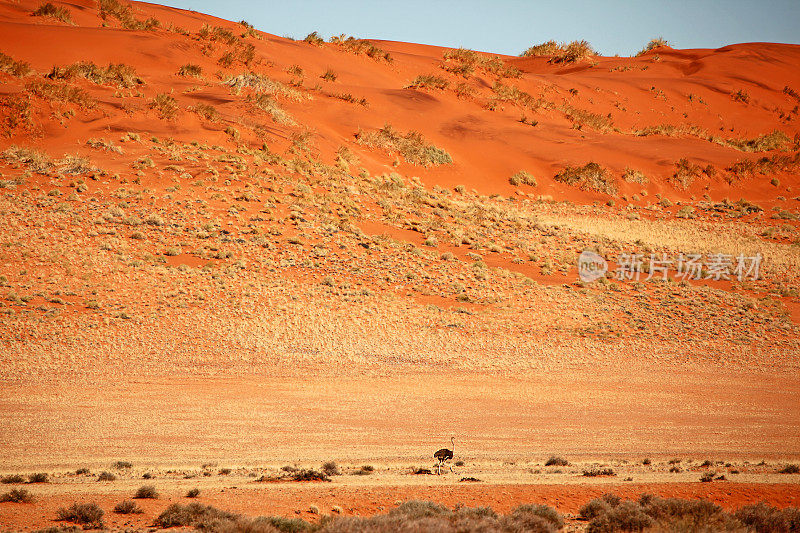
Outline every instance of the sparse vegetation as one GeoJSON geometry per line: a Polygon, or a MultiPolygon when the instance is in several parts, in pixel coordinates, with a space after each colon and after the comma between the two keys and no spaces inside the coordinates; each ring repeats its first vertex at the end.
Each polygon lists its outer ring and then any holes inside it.
{"type": "Polygon", "coordinates": [[[341,475],[341,471],[340,471],[336,462],[332,461],[326,461],[322,466],[322,471],[325,475],[330,476],[341,475]]]}
{"type": "Polygon", "coordinates": [[[200,495],[200,491],[198,488],[194,488],[189,490],[186,494],[186,498],[196,498],[200,495]]]}
{"type": "Polygon", "coordinates": [[[0,478],[0,482],[4,484],[19,484],[24,482],[23,476],[16,474],[10,474],[0,478]]]}
{"type": "Polygon", "coordinates": [[[750,100],[750,97],[748,93],[742,89],[739,89],[730,93],[733,100],[739,102],[747,104],[750,100]]]}
{"type": "Polygon", "coordinates": [[[568,460],[560,456],[550,456],[545,463],[545,466],[568,466],[569,464],[568,460]]]}
{"type": "Polygon", "coordinates": [[[27,482],[31,484],[42,483],[47,483],[49,479],[48,473],[32,473],[34,474],[29,474],[27,482]]]}
{"type": "Polygon", "coordinates": [[[321,75],[321,78],[327,81],[334,82],[335,82],[337,78],[337,74],[336,73],[333,69],[329,68],[321,75]]]}
{"type": "Polygon", "coordinates": [[[427,142],[419,132],[411,131],[403,135],[387,123],[381,129],[368,132],[360,129],[355,135],[356,141],[360,144],[368,146],[398,152],[408,163],[424,166],[448,164],[452,163],[452,158],[447,152],[427,142]]]}
{"type": "Polygon", "coordinates": [[[310,33],[304,38],[304,42],[318,46],[322,46],[326,41],[319,35],[317,31],[315,31],[310,33]]]}
{"type": "Polygon", "coordinates": [[[104,471],[98,475],[98,481],[114,481],[116,480],[116,476],[110,472],[104,471]]]}

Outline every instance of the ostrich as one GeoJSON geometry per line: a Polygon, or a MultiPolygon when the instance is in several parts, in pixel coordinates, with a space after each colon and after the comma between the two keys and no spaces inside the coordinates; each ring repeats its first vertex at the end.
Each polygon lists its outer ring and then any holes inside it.
{"type": "MultiPolygon", "coordinates": [[[[454,457],[454,437],[451,437],[451,441],[452,449],[443,448],[439,450],[434,453],[434,458],[438,460],[437,469],[437,475],[440,475],[441,466],[446,464],[450,460],[454,457]]],[[[447,465],[450,469],[451,472],[453,472],[452,465],[447,465]]]]}

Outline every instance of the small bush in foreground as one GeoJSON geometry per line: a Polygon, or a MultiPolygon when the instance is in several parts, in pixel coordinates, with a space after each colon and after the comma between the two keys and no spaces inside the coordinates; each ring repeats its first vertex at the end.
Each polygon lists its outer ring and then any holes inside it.
{"type": "Polygon", "coordinates": [[[114,512],[118,514],[140,514],[144,512],[134,501],[130,500],[123,500],[114,507],[114,512]]]}
{"type": "Polygon", "coordinates": [[[237,521],[238,515],[194,502],[187,505],[177,504],[173,504],[168,507],[156,518],[154,522],[157,527],[195,526],[205,523],[211,524],[214,520],[219,522],[228,521],[237,521]]]}
{"type": "Polygon", "coordinates": [[[5,494],[0,495],[0,502],[28,503],[33,502],[33,497],[28,490],[24,489],[13,489],[5,494]]]}
{"type": "Polygon", "coordinates": [[[91,526],[97,528],[103,528],[103,523],[102,519],[104,515],[104,511],[95,503],[87,503],[83,504],[75,503],[68,508],[60,508],[57,513],[58,520],[86,526],[91,526]]]}
{"type": "Polygon", "coordinates": [[[193,488],[188,491],[186,495],[186,498],[197,498],[200,494],[200,490],[197,488],[193,488]]]}

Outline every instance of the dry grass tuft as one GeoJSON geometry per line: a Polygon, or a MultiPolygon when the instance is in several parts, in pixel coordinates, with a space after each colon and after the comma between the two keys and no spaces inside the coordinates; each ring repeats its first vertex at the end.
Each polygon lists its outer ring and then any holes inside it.
{"type": "Polygon", "coordinates": [[[358,143],[364,145],[398,152],[408,163],[425,166],[448,164],[452,163],[452,158],[447,152],[427,142],[418,131],[410,131],[404,135],[387,123],[379,130],[367,132],[360,129],[355,136],[358,143]]]}
{"type": "Polygon", "coordinates": [[[97,66],[92,62],[80,62],[64,67],[54,67],[47,76],[49,79],[71,81],[78,78],[84,78],[96,84],[111,85],[121,88],[129,88],[136,87],[145,83],[143,79],[138,76],[134,68],[128,65],[122,64],[110,64],[105,68],[97,66]]]}
{"type": "Polygon", "coordinates": [[[0,71],[4,72],[16,77],[21,77],[30,74],[32,71],[28,63],[14,60],[12,57],[4,53],[0,52],[0,71]]]}
{"type": "Polygon", "coordinates": [[[595,162],[590,162],[580,167],[569,166],[554,176],[554,180],[569,185],[578,187],[583,190],[598,192],[610,195],[616,195],[617,191],[616,184],[610,176],[608,171],[595,162]]]}
{"type": "Polygon", "coordinates": [[[29,93],[42,99],[77,105],[78,107],[87,109],[95,107],[96,101],[89,96],[86,92],[79,88],[65,83],[55,83],[42,80],[35,80],[26,84],[26,89],[29,93]]]}
{"type": "Polygon", "coordinates": [[[384,61],[390,63],[394,60],[389,53],[384,50],[377,47],[367,40],[362,39],[358,39],[352,36],[342,35],[331,37],[330,42],[348,52],[358,55],[364,54],[377,61],[384,61]]]}
{"type": "Polygon", "coordinates": [[[170,95],[165,93],[161,93],[156,95],[149,105],[150,108],[156,110],[160,118],[163,119],[170,120],[174,118],[177,114],[179,107],[176,99],[170,95]]]}
{"type": "Polygon", "coordinates": [[[160,22],[156,19],[151,17],[144,21],[139,20],[133,16],[132,9],[130,5],[120,0],[98,0],[100,11],[99,13],[101,18],[106,19],[110,16],[118,20],[123,28],[133,30],[151,30],[160,27],[160,22]]]}
{"type": "Polygon", "coordinates": [[[442,90],[446,89],[449,85],[449,81],[442,77],[431,74],[420,74],[411,83],[406,86],[406,88],[430,88],[442,90]]]}
{"type": "Polygon", "coordinates": [[[470,77],[477,70],[493,74],[501,78],[517,78],[521,76],[521,72],[513,66],[506,65],[504,61],[497,56],[489,56],[485,54],[481,54],[475,51],[463,48],[447,50],[443,53],[444,62],[441,67],[447,71],[465,77],[470,77]]]}
{"type": "Polygon", "coordinates": [[[51,18],[65,23],[72,24],[72,21],[70,12],[67,8],[60,6],[56,6],[48,1],[47,3],[43,4],[36,10],[32,14],[32,16],[39,16],[51,18]]]}
{"type": "Polygon", "coordinates": [[[237,93],[246,88],[252,89],[255,92],[260,94],[279,95],[297,101],[310,98],[309,96],[296,89],[263,75],[251,73],[242,73],[227,80],[223,83],[229,86],[233,91],[237,93]]]}
{"type": "Polygon", "coordinates": [[[202,74],[202,67],[198,65],[194,64],[186,64],[181,66],[177,74],[181,76],[185,76],[200,77],[202,74]]]}
{"type": "Polygon", "coordinates": [[[541,44],[533,46],[524,51],[520,56],[525,57],[550,56],[549,62],[554,63],[573,63],[596,56],[597,53],[588,42],[584,40],[558,44],[552,40],[541,44]]]}
{"type": "Polygon", "coordinates": [[[636,54],[637,56],[641,56],[653,50],[660,48],[669,46],[669,42],[662,37],[658,37],[651,40],[641,51],[636,54]]]}

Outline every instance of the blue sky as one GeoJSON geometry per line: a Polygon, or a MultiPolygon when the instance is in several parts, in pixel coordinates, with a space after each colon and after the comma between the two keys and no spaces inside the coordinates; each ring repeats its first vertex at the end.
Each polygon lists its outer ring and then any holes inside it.
{"type": "Polygon", "coordinates": [[[367,38],[405,41],[454,47],[460,46],[490,52],[516,55],[529,46],[548,40],[565,41],[585,39],[604,55],[632,55],[653,37],[663,36],[677,48],[709,48],[743,42],[764,41],[800,44],[800,0],[696,0],[605,0],[560,1],[510,0],[483,1],[467,0],[394,0],[286,0],[282,1],[216,0],[165,0],[166,5],[199,11],[233,21],[246,20],[262,31],[301,38],[314,30],[326,37],[342,33],[367,38]]]}

